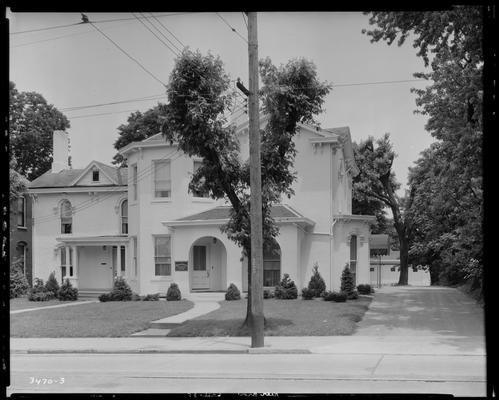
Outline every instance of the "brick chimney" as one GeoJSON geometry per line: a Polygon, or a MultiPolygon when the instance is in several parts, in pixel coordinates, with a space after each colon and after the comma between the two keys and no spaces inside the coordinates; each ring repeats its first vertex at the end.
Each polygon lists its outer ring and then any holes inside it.
{"type": "Polygon", "coordinates": [[[53,132],[53,152],[52,173],[56,173],[62,171],[60,170],[69,169],[68,161],[69,151],[69,140],[68,135],[65,131],[57,130],[53,132]]]}

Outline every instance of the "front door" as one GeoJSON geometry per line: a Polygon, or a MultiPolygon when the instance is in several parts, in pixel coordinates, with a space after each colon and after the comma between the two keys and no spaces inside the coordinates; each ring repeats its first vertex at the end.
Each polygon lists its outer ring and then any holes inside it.
{"type": "Polygon", "coordinates": [[[193,246],[193,258],[192,281],[192,289],[210,289],[209,278],[210,271],[207,270],[207,250],[207,246],[193,246]]]}

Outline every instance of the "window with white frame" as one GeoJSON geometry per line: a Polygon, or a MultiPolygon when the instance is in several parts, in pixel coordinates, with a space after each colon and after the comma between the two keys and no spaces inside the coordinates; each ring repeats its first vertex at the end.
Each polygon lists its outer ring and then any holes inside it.
{"type": "Polygon", "coordinates": [[[61,228],[61,233],[64,234],[71,234],[72,232],[72,208],[71,204],[69,200],[64,200],[61,204],[60,208],[61,228]]]}
{"type": "Polygon", "coordinates": [[[17,206],[17,226],[20,227],[26,227],[26,200],[24,196],[20,196],[18,199],[17,206]]]}
{"type": "Polygon", "coordinates": [[[61,263],[61,274],[62,280],[66,278],[67,277],[72,277],[73,275],[73,255],[72,248],[70,247],[61,247],[60,251],[61,263]],[[66,252],[68,249],[68,257],[66,256],[66,252]]]}
{"type": "MultiPolygon", "coordinates": [[[[209,193],[207,191],[195,190],[193,192],[193,197],[203,198],[207,198],[209,197],[209,193]]],[[[203,162],[201,161],[194,161],[193,164],[193,172],[195,173],[203,164],[203,162]]]]}
{"type": "Polygon", "coordinates": [[[171,276],[171,243],[170,236],[154,236],[154,248],[155,270],[155,276],[171,276]]]}
{"type": "Polygon", "coordinates": [[[137,185],[137,173],[138,169],[137,168],[137,164],[136,164],[132,166],[132,186],[133,194],[132,192],[133,198],[133,200],[136,201],[138,196],[137,193],[138,186],[137,185]]]}
{"type": "Polygon", "coordinates": [[[120,216],[121,228],[120,230],[121,234],[128,234],[128,201],[124,199],[121,203],[120,208],[120,216]]]}
{"type": "Polygon", "coordinates": [[[93,169],[92,172],[92,181],[94,182],[98,182],[100,181],[100,177],[99,170],[97,169],[93,169]]]}
{"type": "Polygon", "coordinates": [[[356,276],[357,256],[357,237],[356,235],[352,235],[350,239],[350,270],[353,276],[354,285],[356,282],[356,276]]]}
{"type": "Polygon", "coordinates": [[[264,286],[275,286],[279,284],[281,271],[281,251],[279,246],[277,242],[274,240],[270,248],[265,248],[263,252],[263,282],[264,286]]]}
{"type": "Polygon", "coordinates": [[[169,160],[163,160],[159,161],[154,161],[154,198],[167,198],[171,197],[171,165],[169,160]]]}

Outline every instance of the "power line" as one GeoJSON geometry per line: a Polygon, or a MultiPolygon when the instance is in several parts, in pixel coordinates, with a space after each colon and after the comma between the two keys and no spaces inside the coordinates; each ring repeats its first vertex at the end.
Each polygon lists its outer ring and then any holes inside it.
{"type": "Polygon", "coordinates": [[[138,17],[133,13],[132,14],[137,20],[151,33],[167,48],[176,56],[180,55],[176,52],[153,31],[138,17]]]}
{"type": "Polygon", "coordinates": [[[138,61],[124,50],[115,42],[95,25],[90,21],[88,21],[93,27],[112,43],[124,54],[138,65],[148,74],[154,79],[165,87],[167,85],[163,82],[148,70],[138,61]]]}
{"type": "MultiPolygon", "coordinates": [[[[77,23],[54,26],[22,31],[10,32],[11,35],[21,34],[33,32],[37,32],[47,30],[62,28],[79,25],[84,24],[84,22],[79,22],[77,23]]],[[[123,21],[132,20],[135,18],[120,18],[118,19],[98,20],[92,22],[97,24],[101,23],[105,23],[123,21]]],[[[193,14],[196,12],[189,12],[187,13],[182,13],[164,14],[158,15],[155,17],[164,17],[189,14],[193,14]]]]}
{"type": "Polygon", "coordinates": [[[142,17],[161,35],[163,37],[177,50],[179,54],[182,52],[182,48],[181,50],[175,43],[171,41],[169,37],[166,36],[160,28],[159,28],[141,12],[142,17]]]}
{"type": "Polygon", "coordinates": [[[243,20],[246,26],[246,28],[248,28],[248,24],[246,19],[245,17],[245,13],[243,12],[241,12],[243,20]]]}
{"type": "Polygon", "coordinates": [[[158,23],[174,37],[182,46],[184,48],[186,47],[169,29],[155,16],[151,13],[149,13],[158,23]]]}
{"type": "Polygon", "coordinates": [[[116,101],[112,102],[104,103],[89,105],[69,107],[59,109],[59,111],[74,111],[83,109],[99,107],[103,106],[120,104],[133,102],[158,100],[164,97],[166,97],[166,94],[160,94],[156,95],[153,95],[140,98],[136,98],[127,100],[116,101]]]}
{"type": "Polygon", "coordinates": [[[243,36],[224,19],[217,11],[215,14],[218,15],[219,18],[235,33],[240,37],[247,43],[248,43],[247,39],[243,36]]]}

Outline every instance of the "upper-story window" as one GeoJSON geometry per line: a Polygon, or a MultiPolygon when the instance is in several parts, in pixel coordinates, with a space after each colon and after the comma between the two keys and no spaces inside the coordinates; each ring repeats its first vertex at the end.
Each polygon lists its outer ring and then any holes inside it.
{"type": "Polygon", "coordinates": [[[65,234],[72,233],[72,209],[71,204],[68,200],[64,200],[61,204],[60,210],[61,224],[61,233],[65,234]]]}
{"type": "Polygon", "coordinates": [[[169,160],[163,160],[159,161],[154,161],[154,198],[167,198],[171,197],[171,165],[169,160]]]}
{"type": "Polygon", "coordinates": [[[92,172],[92,181],[95,182],[99,182],[100,178],[99,171],[98,169],[94,169],[92,172]]]}
{"type": "MultiPolygon", "coordinates": [[[[209,193],[207,191],[195,190],[193,192],[193,197],[204,198],[205,198],[209,197],[209,193]]],[[[203,164],[202,161],[194,161],[193,166],[193,172],[195,173],[202,165],[203,164]]]]}
{"type": "Polygon", "coordinates": [[[129,201],[125,200],[121,202],[120,210],[121,230],[121,234],[128,234],[128,202],[129,201]]]}
{"type": "Polygon", "coordinates": [[[132,191],[133,189],[132,197],[135,202],[137,199],[137,188],[138,190],[137,183],[137,164],[136,164],[132,166],[132,191]]]}
{"type": "Polygon", "coordinates": [[[18,206],[17,213],[17,226],[20,227],[26,227],[26,200],[24,196],[18,197],[18,201],[17,206],[18,206]]]}

